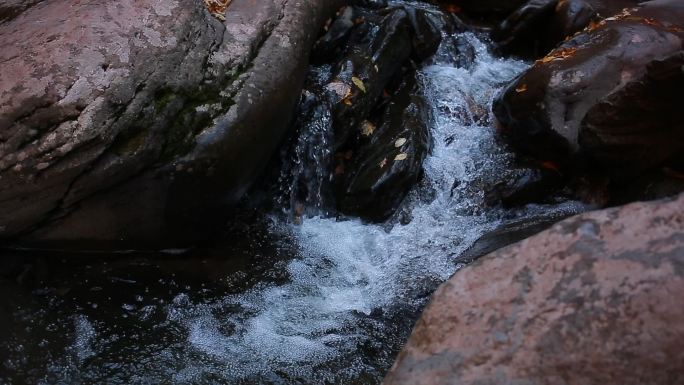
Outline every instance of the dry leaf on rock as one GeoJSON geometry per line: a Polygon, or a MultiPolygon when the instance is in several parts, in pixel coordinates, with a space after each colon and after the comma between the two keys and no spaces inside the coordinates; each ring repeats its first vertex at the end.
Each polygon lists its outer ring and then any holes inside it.
{"type": "Polygon", "coordinates": [[[365,94],[366,90],[364,83],[363,84],[362,80],[357,77],[353,76],[351,79],[354,84],[358,88],[363,92],[364,92],[365,94]]]}
{"type": "Polygon", "coordinates": [[[371,136],[375,130],[376,126],[368,120],[364,120],[361,124],[361,131],[362,135],[367,136],[371,136]]]}
{"type": "Polygon", "coordinates": [[[225,21],[225,17],[224,14],[226,10],[232,1],[233,0],[204,0],[204,4],[211,15],[222,21],[225,21]]]}

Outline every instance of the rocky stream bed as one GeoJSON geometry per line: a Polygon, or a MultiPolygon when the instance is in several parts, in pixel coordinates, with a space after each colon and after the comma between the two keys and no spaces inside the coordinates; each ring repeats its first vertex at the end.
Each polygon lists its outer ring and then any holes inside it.
{"type": "Polygon", "coordinates": [[[675,96],[684,84],[684,6],[673,0],[596,2],[591,0],[469,1],[265,1],[233,0],[207,11],[201,2],[129,1],[111,4],[73,0],[68,13],[62,0],[44,0],[0,5],[0,86],[0,238],[0,384],[380,384],[545,384],[550,383],[677,384],[683,365],[684,240],[682,198],[673,198],[684,189],[684,118],[675,96]],[[646,199],[662,199],[579,215],[584,212],[646,199]]]}

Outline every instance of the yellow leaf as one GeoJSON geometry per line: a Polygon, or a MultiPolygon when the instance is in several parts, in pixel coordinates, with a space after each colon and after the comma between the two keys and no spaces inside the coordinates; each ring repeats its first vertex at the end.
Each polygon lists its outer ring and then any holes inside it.
{"type": "Polygon", "coordinates": [[[375,130],[376,126],[368,120],[364,120],[361,124],[361,129],[362,135],[367,136],[371,136],[375,130]]]}
{"type": "Polygon", "coordinates": [[[401,153],[397,155],[396,156],[394,159],[395,161],[399,161],[407,159],[408,155],[405,153],[401,153]]]}
{"type": "Polygon", "coordinates": [[[354,84],[357,87],[363,92],[365,93],[366,91],[365,85],[364,84],[360,78],[353,76],[351,79],[354,84]]]}
{"type": "Polygon", "coordinates": [[[404,138],[400,138],[396,140],[394,144],[396,148],[398,148],[404,145],[407,141],[408,140],[404,138]]]}
{"type": "Polygon", "coordinates": [[[521,93],[527,91],[528,87],[527,88],[527,84],[523,84],[519,86],[514,90],[518,93],[521,93]]]}
{"type": "Polygon", "coordinates": [[[574,46],[569,48],[559,48],[554,50],[543,58],[536,62],[547,63],[557,60],[562,60],[574,56],[577,50],[574,46]]]}

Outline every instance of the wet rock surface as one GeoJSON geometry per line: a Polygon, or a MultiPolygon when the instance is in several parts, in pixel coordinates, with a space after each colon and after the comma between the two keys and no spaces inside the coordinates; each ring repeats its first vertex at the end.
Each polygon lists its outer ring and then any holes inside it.
{"type": "Polygon", "coordinates": [[[676,89],[680,89],[684,75],[681,70],[684,6],[678,1],[650,1],[639,7],[627,9],[617,15],[593,25],[548,54],[504,90],[495,101],[493,109],[502,126],[502,132],[519,152],[544,160],[555,162],[560,168],[571,169],[607,176],[611,182],[622,182],[663,166],[679,167],[682,163],[683,133],[681,129],[684,118],[681,109],[675,107],[676,89]]]}
{"type": "Polygon", "coordinates": [[[529,0],[513,12],[492,31],[492,39],[497,42],[503,52],[538,58],[543,56],[563,41],[586,28],[592,23],[597,23],[606,18],[614,15],[626,8],[636,6],[638,2],[634,0],[612,0],[608,1],[596,0],[529,0]]]}
{"type": "Polygon", "coordinates": [[[20,237],[23,244],[53,243],[138,244],[150,241],[203,239],[215,223],[224,221],[227,209],[242,196],[269,160],[288,127],[297,99],[295,92],[303,82],[309,50],[320,27],[340,2],[233,1],[225,15],[225,23],[209,15],[201,2],[167,1],[101,3],[52,1],[39,3],[0,24],[0,45],[7,48],[0,53],[2,63],[0,105],[0,168],[3,183],[0,187],[0,238],[20,237]]]}
{"type": "Polygon", "coordinates": [[[387,6],[377,3],[358,2],[339,11],[336,19],[332,21],[326,34],[319,39],[312,54],[315,66],[310,72],[296,125],[298,130],[315,131],[316,140],[295,156],[295,163],[325,170],[322,175],[309,172],[294,164],[292,175],[297,175],[289,204],[297,217],[337,211],[371,221],[381,221],[392,215],[418,180],[430,146],[428,127],[430,123],[429,107],[418,91],[414,68],[436,52],[444,35],[456,30],[454,21],[439,11],[424,4],[398,3],[387,6]],[[333,180],[333,189],[324,188],[328,180],[333,180]],[[312,212],[313,202],[324,201],[312,212]]]}
{"type": "Polygon", "coordinates": [[[362,122],[359,126],[361,131],[362,140],[357,150],[350,155],[350,161],[339,170],[340,174],[337,178],[337,187],[338,205],[344,213],[358,216],[376,221],[382,221],[392,215],[409,191],[416,183],[422,172],[422,165],[430,148],[430,134],[429,129],[431,122],[430,110],[426,100],[419,93],[415,79],[409,74],[406,79],[386,108],[381,118],[379,127],[369,121],[362,122]]]}
{"type": "Polygon", "coordinates": [[[416,326],[410,339],[384,383],[389,385],[470,383],[505,384],[581,384],[594,383],[617,384],[678,384],[684,369],[684,356],[681,347],[684,342],[683,309],[680,305],[684,284],[684,196],[670,200],[633,204],[619,208],[589,213],[568,219],[533,237],[489,255],[457,273],[437,291],[416,326]]]}

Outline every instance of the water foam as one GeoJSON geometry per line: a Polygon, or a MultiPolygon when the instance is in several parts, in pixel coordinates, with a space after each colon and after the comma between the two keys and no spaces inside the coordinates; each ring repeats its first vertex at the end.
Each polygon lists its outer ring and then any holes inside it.
{"type": "MultiPolygon", "coordinates": [[[[214,289],[191,290],[175,285],[173,279],[159,279],[160,293],[174,293],[172,302],[147,293],[149,282],[114,282],[139,288],[135,298],[125,298],[122,319],[93,322],[100,309],[89,309],[89,317],[76,315],[72,352],[76,355],[63,366],[58,359],[49,364],[55,379],[44,383],[71,383],[90,378],[115,383],[342,383],[378,383],[411,329],[415,317],[435,287],[462,266],[453,260],[479,237],[507,218],[534,215],[541,212],[578,210],[574,205],[530,206],[516,212],[486,205],[483,187],[504,178],[513,156],[497,143],[489,106],[498,90],[527,67],[523,62],[495,57],[488,51],[486,42],[474,34],[463,34],[457,38],[471,46],[476,58],[468,68],[456,68],[450,58],[450,39],[446,39],[433,64],[420,69],[418,76],[424,94],[434,111],[433,134],[434,148],[424,164],[425,176],[404,204],[407,219],[400,223],[373,225],[354,219],[339,220],[327,217],[306,218],[300,226],[274,218],[269,229],[285,246],[287,256],[270,269],[287,278],[267,279],[243,291],[230,294],[214,289]]],[[[322,129],[330,124],[326,119],[311,133],[315,138],[300,137],[297,146],[328,143],[322,129]]],[[[308,152],[315,154],[318,166],[325,166],[328,149],[317,148],[295,152],[298,159],[308,152]]],[[[298,172],[322,175],[301,159],[298,172]]],[[[225,280],[244,280],[244,273],[240,274],[225,280]]]]}
{"type": "MultiPolygon", "coordinates": [[[[472,33],[460,37],[473,45],[476,55],[475,63],[469,68],[457,68],[447,62],[437,62],[421,70],[419,76],[424,92],[434,109],[434,149],[425,163],[425,178],[410,198],[411,221],[406,225],[397,224],[389,229],[385,226],[364,224],[359,220],[342,220],[321,217],[307,218],[301,225],[279,222],[273,223],[273,231],[293,238],[298,250],[297,256],[288,263],[289,282],[283,285],[261,287],[240,295],[227,298],[219,305],[213,304],[209,308],[238,305],[242,310],[239,315],[229,317],[237,327],[230,335],[221,333],[218,326],[227,319],[217,319],[210,310],[200,311],[201,315],[187,320],[190,346],[223,361],[230,361],[232,369],[227,375],[234,378],[262,377],[285,379],[339,379],[339,368],[328,362],[353,354],[374,336],[356,322],[375,313],[387,315],[400,304],[418,309],[424,303],[426,290],[434,288],[435,283],[444,281],[460,267],[452,259],[486,231],[494,227],[504,212],[498,208],[482,208],[482,192],[476,188],[483,179],[500,177],[500,171],[510,166],[512,156],[496,143],[494,130],[491,126],[489,106],[498,89],[527,67],[523,62],[497,58],[491,55],[485,43],[472,33]]],[[[361,364],[351,372],[370,370],[361,364]]]]}

